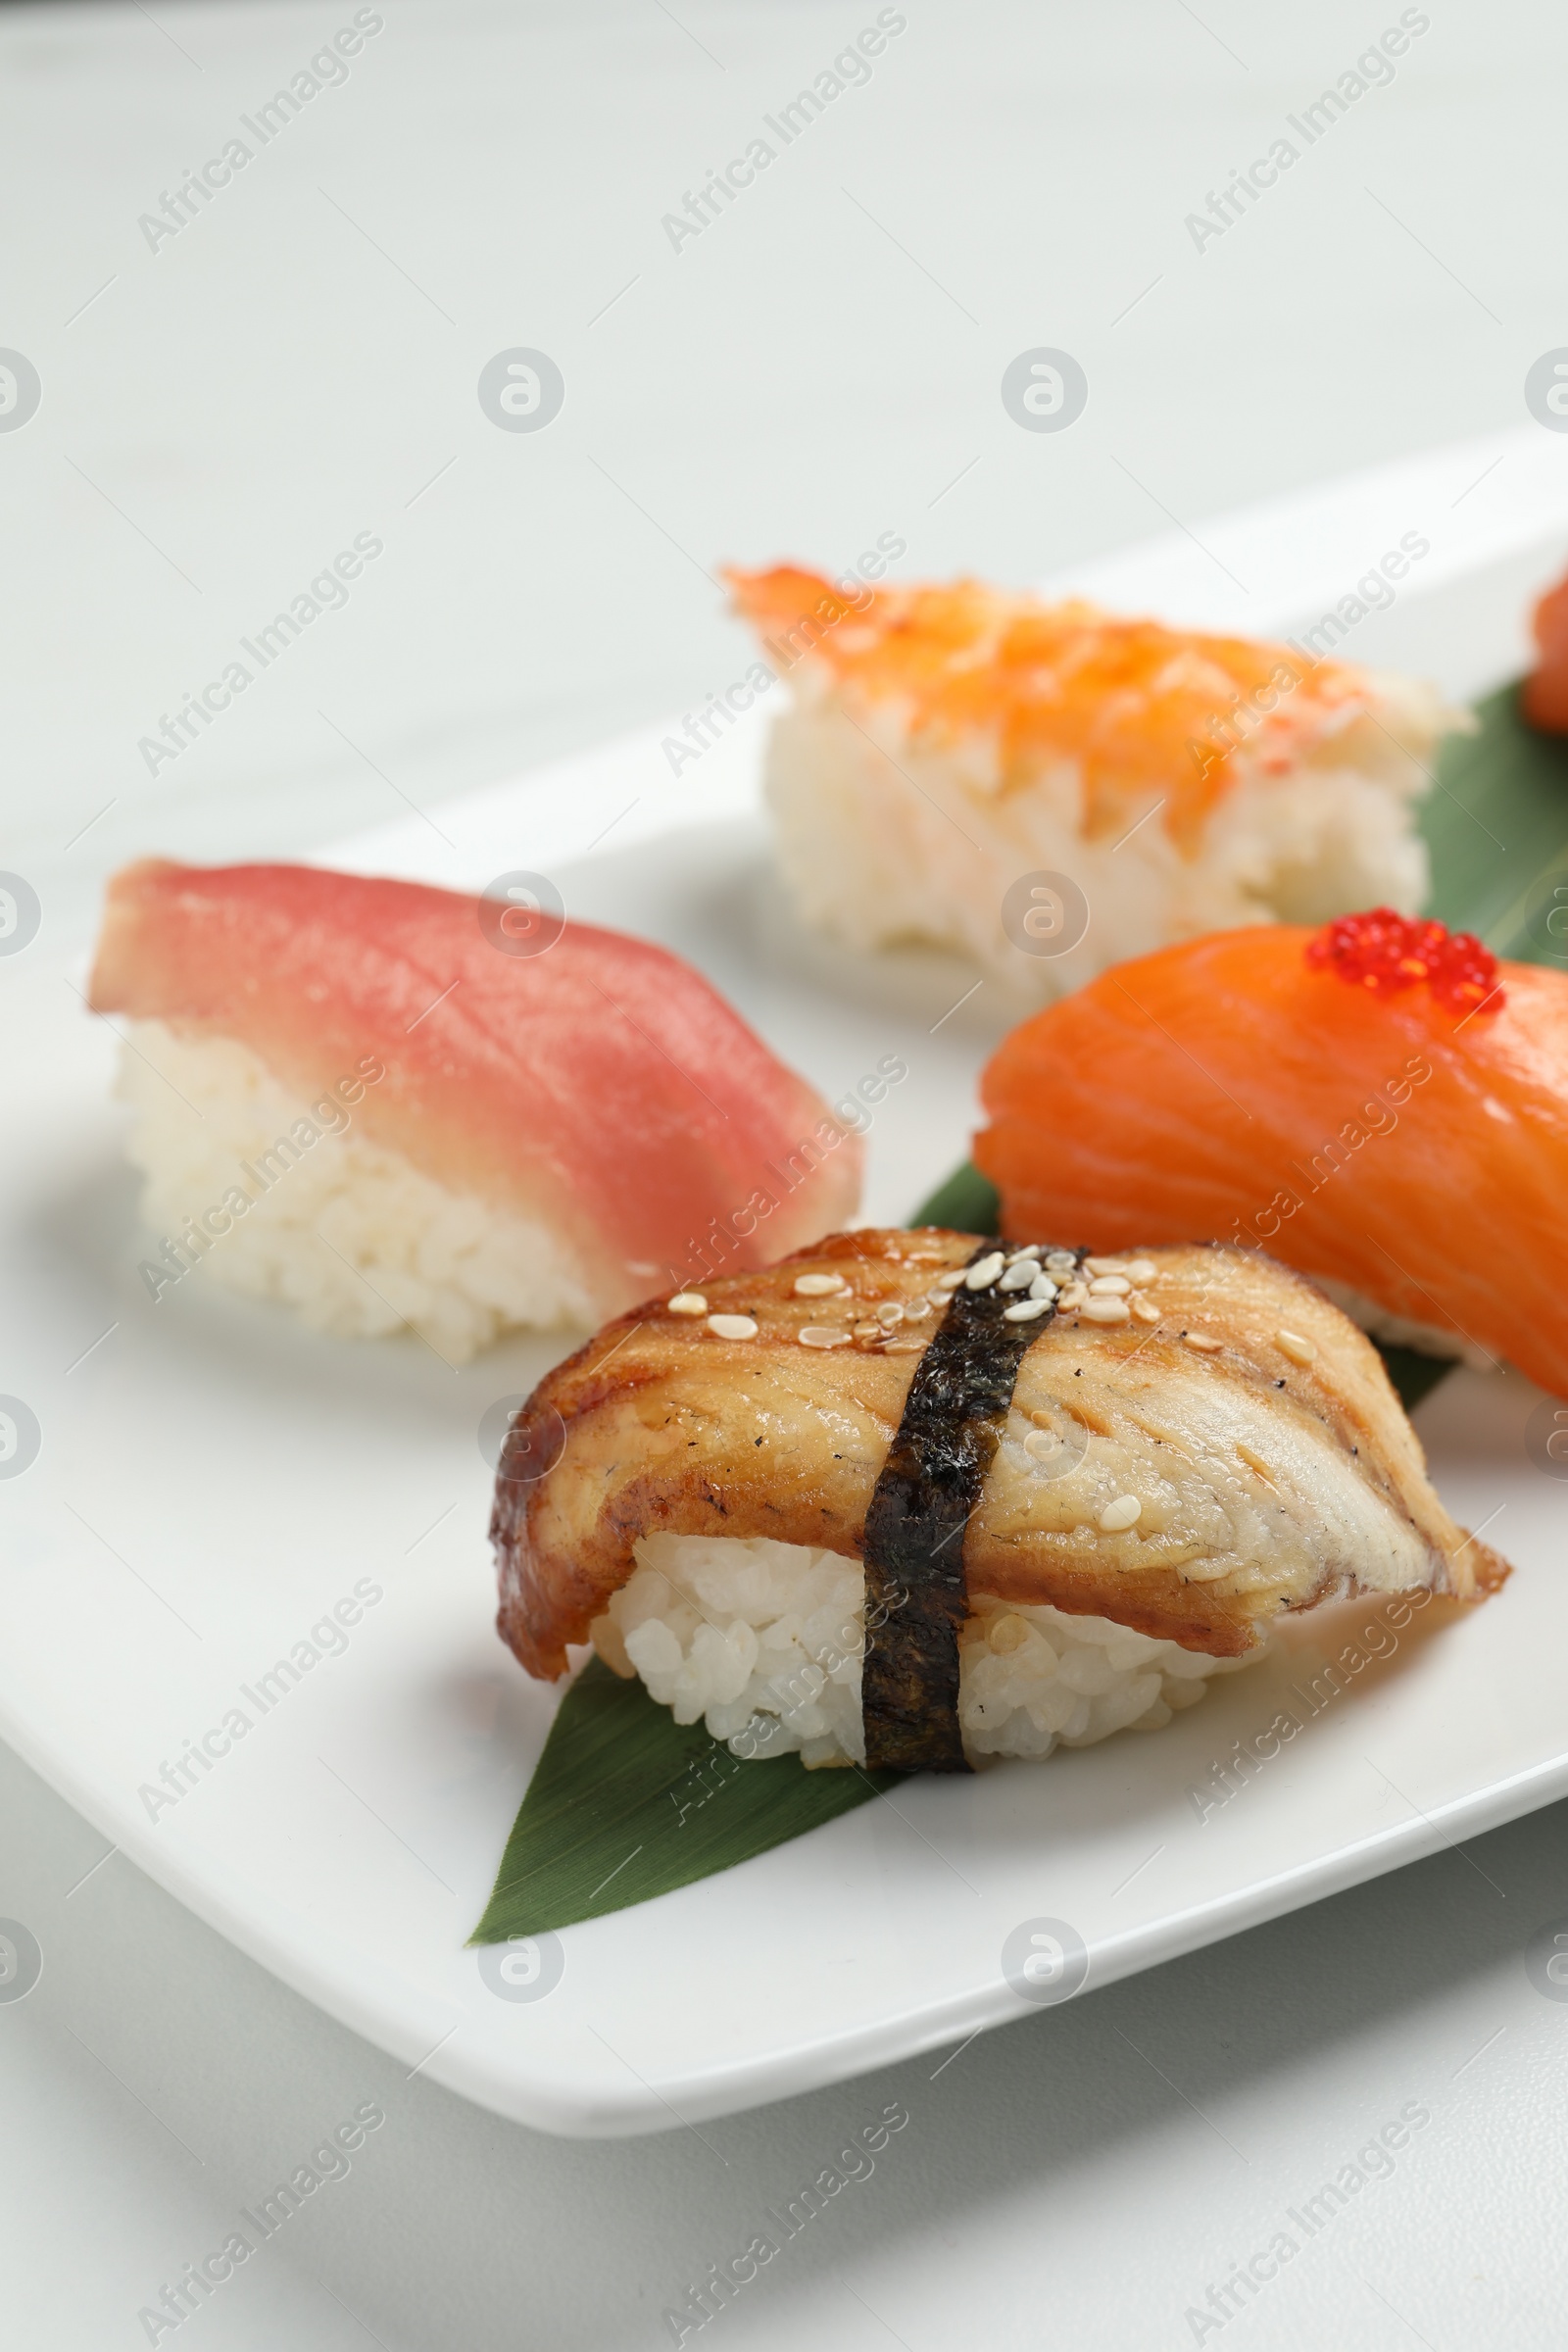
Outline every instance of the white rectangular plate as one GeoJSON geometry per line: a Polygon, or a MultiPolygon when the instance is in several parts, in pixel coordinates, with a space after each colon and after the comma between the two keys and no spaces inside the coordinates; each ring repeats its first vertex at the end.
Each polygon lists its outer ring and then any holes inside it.
{"type": "MultiPolygon", "coordinates": [[[[42,1450],[22,1476],[0,1476],[0,1731],[128,1857],[287,1982],[403,2059],[505,2115],[568,2134],[627,2134],[720,2114],[834,2080],[1023,2014],[1001,1950],[1023,1923],[1065,1921],[1087,1946],[1089,1989],[1504,1821],[1568,1789],[1561,1658],[1568,1650],[1568,1492],[1527,1459],[1522,1429],[1539,1398],[1516,1377],[1453,1376],[1418,1416],[1446,1503],[1517,1563],[1501,1596],[1468,1616],[1436,1605],[1400,1635],[1344,1648],[1380,1611],[1353,1609],[1293,1628],[1278,1658],[1232,1679],[1163,1733],[952,1783],[919,1783],[735,1871],[563,1935],[564,1973],[545,1998],[499,1998],[466,1945],[558,1698],[525,1679],[493,1636],[480,1417],[528,1390],[561,1347],[517,1341],[454,1374],[419,1343],[334,1344],[191,1278],[154,1306],[138,1280],[134,1199],[110,1092],[116,1041],[83,1011],[80,973],[38,945],[0,963],[10,1075],[0,1212],[0,1387],[37,1415],[42,1450]],[[363,1609],[345,1637],[329,1617],[359,1586],[363,1609]],[[1282,1710],[1301,1726],[1286,1743],[1259,1737],[1282,1710]],[[1225,1802],[1212,1767],[1242,1747],[1225,1802]],[[1340,1694],[1314,1676],[1340,1654],[1340,1694]]],[[[964,1152],[976,1070],[1006,1017],[959,963],[908,954],[867,965],[800,935],[773,890],[756,798],[760,728],[752,724],[672,780],[656,729],[535,777],[449,803],[323,859],[476,888],[518,866],[551,871],[574,913],[651,935],[688,955],[831,1098],[895,1052],[911,1073],[876,1111],[867,1213],[898,1222],[964,1152]]],[[[1433,543],[1393,609],[1358,623],[1345,652],[1415,666],[1469,694],[1522,660],[1524,598],[1554,569],[1568,526],[1568,451],[1532,427],[1176,534],[1065,581],[1116,603],[1254,631],[1310,621],[1410,529],[1433,543]]]]}

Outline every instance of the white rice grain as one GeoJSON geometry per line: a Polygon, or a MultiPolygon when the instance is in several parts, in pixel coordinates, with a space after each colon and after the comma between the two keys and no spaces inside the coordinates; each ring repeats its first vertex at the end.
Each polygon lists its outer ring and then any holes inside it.
{"type": "MultiPolygon", "coordinates": [[[[638,1541],[634,1573],[591,1629],[594,1645],[617,1673],[640,1676],[654,1697],[685,1725],[703,1718],[710,1734],[750,1757],[799,1751],[810,1767],[864,1762],[860,1684],[864,1642],[864,1576],[859,1563],[831,1552],[766,1541],[658,1535],[638,1541]]],[[[1004,1757],[1045,1758],[1058,1745],[1085,1746],[1124,1729],[1157,1730],[1201,1696],[1209,1680],[1254,1660],[1216,1658],[1143,1635],[1109,1621],[974,1595],[960,1638],[960,1720],[966,1753],[973,1764],[1004,1757]]]]}
{"type": "Polygon", "coordinates": [[[1093,839],[1083,831],[1084,781],[1076,761],[1058,758],[1025,780],[1001,769],[996,734],[982,730],[951,747],[906,733],[906,712],[893,703],[847,711],[822,665],[805,661],[791,682],[792,702],[772,721],[764,779],[781,867],[803,918],[863,951],[913,941],[959,951],[1022,1003],[1044,1003],[1079,987],[1112,964],[1171,942],[1260,920],[1317,923],[1348,907],[1384,904],[1413,912],[1428,888],[1427,852],[1415,828],[1413,802],[1427,789],[1434,744],[1456,719],[1430,686],[1395,675],[1371,674],[1372,708],[1298,745],[1283,769],[1265,730],[1234,753],[1235,782],[1209,814],[1195,855],[1186,854],[1164,828],[1154,788],[1129,832],[1093,839]],[[1031,870],[1069,873],[1094,910],[1086,935],[1059,954],[1039,955],[1006,931],[1003,911],[1010,883],[1031,870]]]}
{"type": "Polygon", "coordinates": [[[340,1336],[373,1338],[412,1326],[451,1364],[464,1361],[509,1329],[592,1325],[598,1316],[581,1271],[552,1229],[447,1188],[359,1132],[352,1112],[321,1096],[315,1117],[247,1047],[232,1039],[182,1036],[159,1021],[133,1024],[117,1090],[134,1112],[128,1154],[145,1175],[141,1215],[160,1241],[143,1262],[156,1270],[143,1278],[164,1298],[156,1268],[172,1267],[171,1282],[214,1282],[244,1295],[287,1303],[315,1328],[340,1336]],[[228,1199],[228,1229],[199,1248],[180,1237],[228,1199]],[[304,1143],[300,1122],[318,1132],[304,1143]],[[250,1204],[235,1214],[236,1193],[250,1204]]]}

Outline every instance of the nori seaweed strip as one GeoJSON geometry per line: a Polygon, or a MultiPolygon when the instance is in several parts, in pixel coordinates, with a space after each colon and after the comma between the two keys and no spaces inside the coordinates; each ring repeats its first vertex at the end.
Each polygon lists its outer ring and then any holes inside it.
{"type": "MultiPolygon", "coordinates": [[[[940,1326],[916,1367],[900,1426],[873,1494],[864,1528],[866,1640],[861,1681],[867,1769],[966,1771],[958,1714],[958,1630],[967,1613],[963,1530],[977,1506],[1024,1354],[1054,1315],[1008,1323],[1004,1314],[1023,1294],[1001,1292],[995,1283],[981,1291],[956,1288],[940,1326]]],[[[970,1266],[991,1254],[999,1246],[988,1238],[971,1253],[970,1266]]]]}

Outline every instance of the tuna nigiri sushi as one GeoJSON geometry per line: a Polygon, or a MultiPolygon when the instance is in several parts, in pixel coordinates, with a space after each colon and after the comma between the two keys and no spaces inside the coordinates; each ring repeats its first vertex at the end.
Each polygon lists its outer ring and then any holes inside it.
{"type": "Polygon", "coordinates": [[[658,946],[575,922],[508,921],[519,908],[418,885],[279,864],[205,869],[148,860],[112,882],[91,991],[94,1009],[130,1018],[121,1086],[136,1113],[131,1152],[146,1174],[145,1213],[164,1244],[141,1271],[155,1299],[200,1261],[230,1287],[290,1301],[320,1328],[368,1335],[411,1325],[456,1361],[512,1326],[591,1325],[660,1287],[760,1262],[843,1221],[858,1201],[861,1149],[852,1127],[785,1067],[695,970],[658,946]]]}
{"type": "Polygon", "coordinates": [[[1446,1353],[1507,1358],[1553,1394],[1568,1389],[1568,976],[1547,968],[1496,962],[1476,941],[1380,909],[1317,932],[1284,925],[1221,934],[1130,962],[1021,1025],[999,1048],[981,1081],[987,1123],[974,1142],[974,1159],[1001,1191],[1004,1232],[1074,1229],[1102,1249],[1200,1235],[1261,1246],[1333,1291],[1376,1336],[1446,1353]]]}
{"type": "Polygon", "coordinates": [[[1412,819],[1441,732],[1463,723],[1427,685],[1323,659],[1302,647],[1185,631],[964,581],[846,591],[809,571],[787,567],[729,575],[737,605],[792,686],[792,707],[772,723],[765,781],[784,876],[806,920],[861,948],[918,940],[964,952],[1029,1003],[1065,994],[1116,961],[1187,936],[1274,917],[1314,921],[1377,899],[1413,910],[1426,893],[1427,859],[1412,819]]]}
{"type": "Polygon", "coordinates": [[[517,1418],[501,1454],[494,1516],[503,1636],[534,1676],[564,1673],[569,1644],[591,1640],[609,1664],[749,1758],[799,1749],[807,1763],[959,1771],[993,1756],[1039,1757],[1129,1728],[1157,1731],[1222,1672],[1258,1655],[1278,1616],[1364,1592],[1482,1598],[1507,1571],[1445,1513],[1375,1349],[1322,1295],[1265,1256],[1221,1247],[1157,1248],[1122,1262],[928,1228],[842,1233],[767,1271],[732,1275],[619,1320],[546,1378],[517,1418]]]}

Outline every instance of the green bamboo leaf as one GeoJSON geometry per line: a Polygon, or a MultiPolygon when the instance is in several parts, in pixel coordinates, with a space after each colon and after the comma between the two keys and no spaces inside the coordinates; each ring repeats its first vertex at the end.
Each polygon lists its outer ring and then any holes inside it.
{"type": "Polygon", "coordinates": [[[998,1189],[967,1159],[925,1200],[909,1220],[911,1226],[932,1225],[979,1235],[997,1235],[1001,1229],[1001,1197],[998,1189]]]}
{"type": "Polygon", "coordinates": [[[1441,1383],[1454,1367],[1451,1359],[1434,1357],[1413,1348],[1373,1340],[1382,1357],[1391,1382],[1408,1414],[1412,1412],[1425,1396],[1441,1383]]]}
{"type": "Polygon", "coordinates": [[[807,1771],[796,1754],[744,1762],[699,1723],[683,1728],[639,1681],[623,1681],[595,1656],[566,1691],[514,1823],[486,1912],[470,1940],[480,1944],[560,1928],[650,1899],[751,1858],[858,1807],[900,1777],[841,1767],[807,1771]]]}
{"type": "Polygon", "coordinates": [[[1509,685],[1477,705],[1478,734],[1446,738],[1437,772],[1437,789],[1426,796],[1420,820],[1432,859],[1433,883],[1429,910],[1451,927],[1476,932],[1499,956],[1568,966],[1568,939],[1546,931],[1545,918],[1555,905],[1568,908],[1568,738],[1544,735],[1526,724],[1520,712],[1518,688],[1509,685]],[[1565,885],[1562,899],[1551,896],[1558,881],[1565,885]]]}

